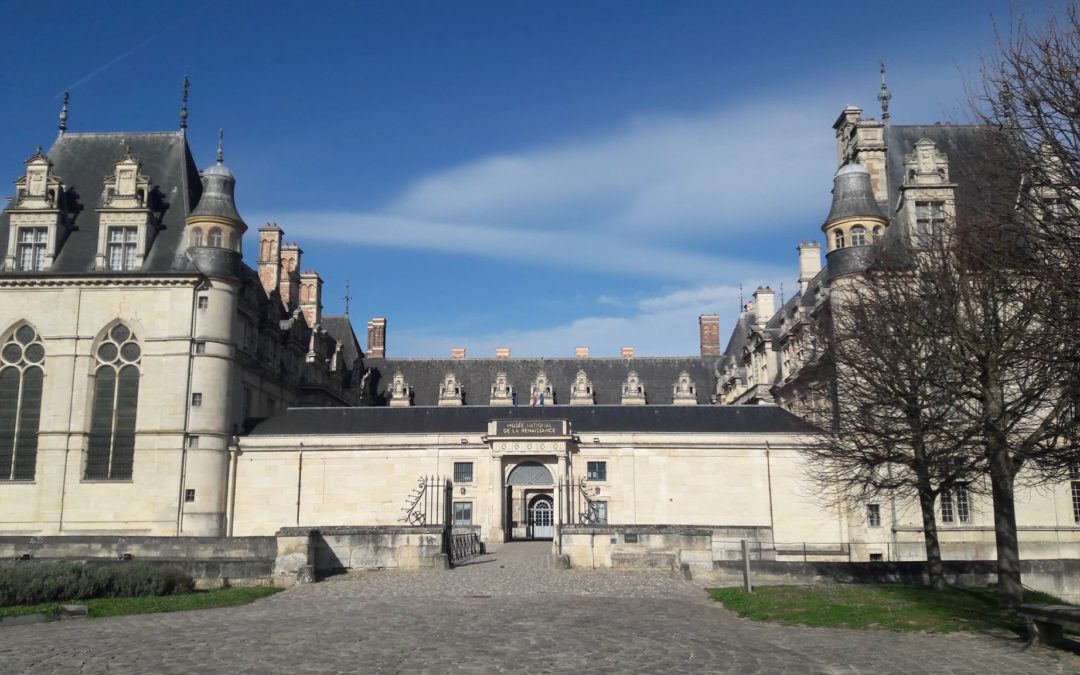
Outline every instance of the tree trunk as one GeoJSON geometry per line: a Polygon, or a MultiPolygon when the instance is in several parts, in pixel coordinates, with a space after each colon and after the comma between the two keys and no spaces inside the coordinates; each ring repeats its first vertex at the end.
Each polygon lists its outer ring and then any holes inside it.
{"type": "Polygon", "coordinates": [[[919,499],[922,515],[925,545],[927,561],[928,585],[935,590],[943,590],[945,586],[944,573],[936,524],[935,503],[935,497],[929,488],[928,481],[919,479],[919,499]]]}
{"type": "Polygon", "coordinates": [[[1014,495],[1014,474],[1010,468],[1004,447],[997,447],[1002,441],[990,440],[990,474],[992,490],[997,558],[998,592],[999,603],[1005,607],[1014,607],[1022,602],[1023,596],[1016,522],[1014,495]]]}

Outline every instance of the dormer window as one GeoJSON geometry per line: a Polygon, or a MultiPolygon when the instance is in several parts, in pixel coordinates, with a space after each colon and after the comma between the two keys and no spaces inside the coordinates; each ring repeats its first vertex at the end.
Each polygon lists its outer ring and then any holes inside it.
{"type": "Polygon", "coordinates": [[[920,201],[915,203],[916,233],[919,241],[927,244],[932,236],[941,236],[946,220],[945,207],[944,201],[920,201]]]}
{"type": "Polygon", "coordinates": [[[18,266],[20,271],[41,271],[45,269],[45,265],[47,246],[47,228],[41,227],[20,227],[17,235],[18,245],[18,266]]]}
{"type": "Polygon", "coordinates": [[[99,214],[98,250],[96,260],[96,268],[116,271],[133,271],[140,268],[157,232],[156,218],[151,210],[150,178],[140,173],[141,161],[127,148],[115,164],[113,173],[105,179],[102,203],[99,214]]]}

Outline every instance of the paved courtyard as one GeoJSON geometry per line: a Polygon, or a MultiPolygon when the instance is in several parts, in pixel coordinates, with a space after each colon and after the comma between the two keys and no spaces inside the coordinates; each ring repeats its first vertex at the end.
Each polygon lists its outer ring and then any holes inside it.
{"type": "Polygon", "coordinates": [[[1018,640],[982,635],[938,636],[783,627],[741,620],[712,601],[694,584],[658,573],[564,571],[547,567],[548,544],[509,544],[452,571],[371,571],[339,576],[314,585],[298,587],[250,605],[234,608],[0,628],[0,672],[269,673],[422,671],[427,672],[710,672],[1039,673],[1080,672],[1080,658],[1041,646],[1025,650],[1018,640]]]}

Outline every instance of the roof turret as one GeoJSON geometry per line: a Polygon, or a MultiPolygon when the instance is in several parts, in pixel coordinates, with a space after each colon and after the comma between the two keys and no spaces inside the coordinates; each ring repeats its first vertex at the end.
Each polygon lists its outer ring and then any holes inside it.
{"type": "Polygon", "coordinates": [[[871,184],[870,175],[866,167],[858,163],[849,163],[841,167],[835,174],[832,205],[824,226],[842,219],[857,217],[870,217],[887,220],[876,201],[871,184]]]}
{"type": "Polygon", "coordinates": [[[218,155],[216,164],[204,170],[200,174],[203,186],[202,195],[196,208],[191,212],[189,216],[208,216],[224,218],[244,223],[236,208],[234,198],[235,176],[223,162],[222,140],[223,132],[219,131],[218,155]]]}

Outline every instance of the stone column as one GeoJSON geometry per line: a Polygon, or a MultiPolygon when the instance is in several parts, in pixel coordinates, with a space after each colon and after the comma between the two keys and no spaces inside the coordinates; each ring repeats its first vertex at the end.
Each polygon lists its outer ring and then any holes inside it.
{"type": "Polygon", "coordinates": [[[487,542],[501,543],[505,541],[504,522],[505,524],[504,510],[505,506],[504,502],[506,493],[503,476],[502,458],[493,455],[490,468],[489,491],[489,497],[491,505],[491,522],[487,542]]]}

